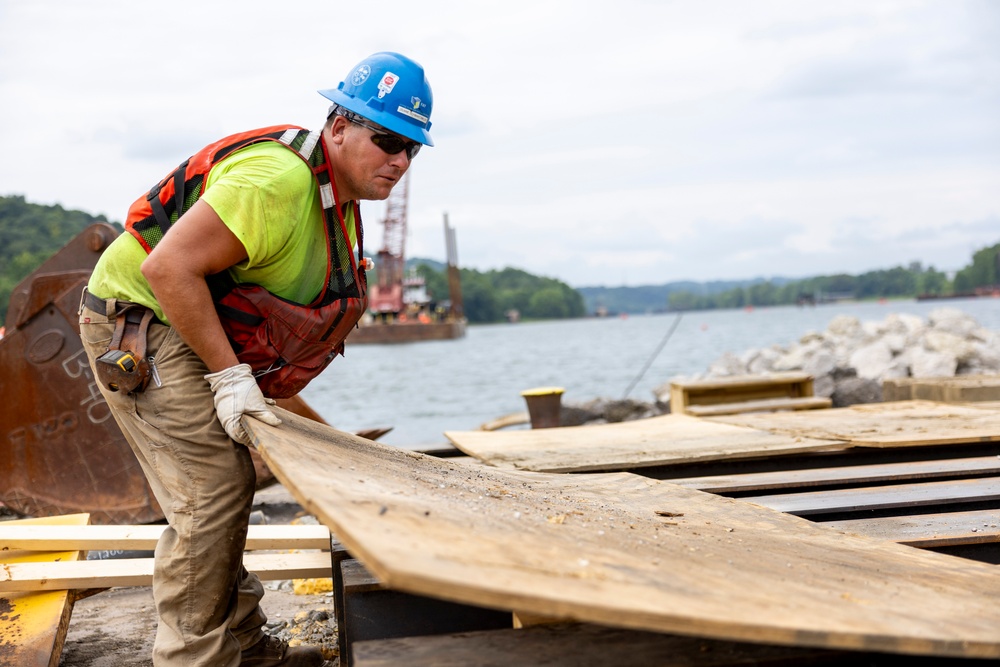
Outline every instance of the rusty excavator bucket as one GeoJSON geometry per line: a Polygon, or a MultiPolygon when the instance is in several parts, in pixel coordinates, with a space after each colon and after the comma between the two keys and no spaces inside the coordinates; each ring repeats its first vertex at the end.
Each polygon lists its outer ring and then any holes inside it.
{"type": "MultiPolygon", "coordinates": [[[[84,230],[24,280],[13,290],[5,323],[5,335],[0,341],[0,496],[0,501],[15,512],[32,517],[89,512],[94,523],[134,524],[158,521],[164,517],[139,465],[99,391],[80,340],[77,314],[81,293],[101,253],[120,232],[108,223],[95,223],[84,230]]],[[[322,423],[322,418],[298,397],[278,401],[282,407],[322,423]]],[[[252,449],[259,489],[274,483],[276,478],[252,449]]],[[[377,437],[388,429],[379,429],[367,435],[377,437]]]]}

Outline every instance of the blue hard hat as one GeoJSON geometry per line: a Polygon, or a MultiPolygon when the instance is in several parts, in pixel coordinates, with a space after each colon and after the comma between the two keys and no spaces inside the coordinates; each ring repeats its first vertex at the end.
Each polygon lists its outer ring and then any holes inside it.
{"type": "Polygon", "coordinates": [[[428,146],[434,146],[428,131],[431,126],[432,92],[422,67],[414,61],[400,54],[392,52],[378,52],[360,62],[336,88],[317,91],[322,95],[337,104],[395,133],[428,146]]]}

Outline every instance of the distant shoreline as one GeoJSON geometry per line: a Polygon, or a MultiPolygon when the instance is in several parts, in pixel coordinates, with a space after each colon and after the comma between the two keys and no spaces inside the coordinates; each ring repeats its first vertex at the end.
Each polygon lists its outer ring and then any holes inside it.
{"type": "Polygon", "coordinates": [[[1000,288],[996,288],[991,291],[981,291],[941,295],[927,294],[919,295],[915,297],[917,301],[942,300],[970,299],[977,298],[1000,298],[1000,288]]]}

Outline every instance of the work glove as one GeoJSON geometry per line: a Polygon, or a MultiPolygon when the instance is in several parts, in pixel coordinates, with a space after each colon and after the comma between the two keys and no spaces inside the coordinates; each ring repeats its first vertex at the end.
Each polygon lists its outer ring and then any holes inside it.
{"type": "Polygon", "coordinates": [[[251,367],[247,364],[241,364],[204,376],[214,393],[214,402],[218,418],[228,435],[234,440],[248,446],[252,444],[250,436],[242,423],[243,415],[251,416],[273,426],[279,425],[282,421],[268,408],[276,402],[264,397],[251,372],[251,367]]]}

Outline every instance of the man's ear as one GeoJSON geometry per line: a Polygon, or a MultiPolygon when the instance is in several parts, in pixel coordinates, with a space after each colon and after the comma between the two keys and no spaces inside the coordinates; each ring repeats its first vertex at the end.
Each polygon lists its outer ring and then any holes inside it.
{"type": "Polygon", "coordinates": [[[343,142],[346,131],[346,129],[351,123],[344,117],[339,115],[334,117],[333,121],[329,128],[330,136],[330,140],[335,144],[339,145],[343,142]]]}

